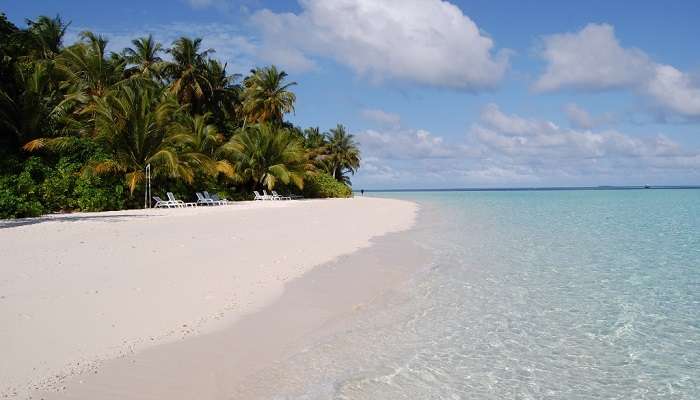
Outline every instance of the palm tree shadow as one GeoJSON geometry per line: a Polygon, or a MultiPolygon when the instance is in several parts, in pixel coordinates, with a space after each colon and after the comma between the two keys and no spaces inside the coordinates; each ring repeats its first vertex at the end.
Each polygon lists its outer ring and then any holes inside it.
{"type": "Polygon", "coordinates": [[[40,217],[9,220],[0,220],[0,229],[7,229],[22,226],[32,225],[50,222],[68,223],[73,222],[88,221],[107,222],[114,223],[123,222],[135,218],[147,218],[153,216],[153,214],[123,214],[119,215],[49,215],[40,217]]]}

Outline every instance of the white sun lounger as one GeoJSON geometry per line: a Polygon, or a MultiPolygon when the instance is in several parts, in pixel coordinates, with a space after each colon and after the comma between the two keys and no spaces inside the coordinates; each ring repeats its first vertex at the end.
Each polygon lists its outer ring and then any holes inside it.
{"type": "Polygon", "coordinates": [[[179,207],[188,207],[197,206],[197,204],[195,203],[187,203],[181,200],[176,199],[173,193],[171,192],[167,192],[167,194],[169,201],[175,204],[179,207]]]}
{"type": "Polygon", "coordinates": [[[273,199],[280,200],[291,200],[291,197],[287,196],[282,196],[280,195],[275,191],[273,189],[272,193],[273,199]]]}
{"type": "Polygon", "coordinates": [[[218,205],[211,199],[205,198],[201,192],[196,192],[197,200],[197,204],[200,205],[218,205]]]}
{"type": "Polygon", "coordinates": [[[219,199],[218,196],[215,198],[206,191],[203,191],[202,193],[204,198],[207,199],[211,200],[217,205],[225,205],[229,202],[219,199]]]}
{"type": "Polygon", "coordinates": [[[166,194],[170,203],[176,207],[185,207],[185,203],[182,201],[175,198],[173,193],[171,192],[167,192],[166,194]]]}
{"type": "Polygon", "coordinates": [[[268,200],[278,200],[280,199],[276,199],[274,196],[267,193],[266,190],[263,190],[263,196],[268,200]]]}
{"type": "Polygon", "coordinates": [[[260,195],[258,191],[254,191],[254,200],[259,200],[261,201],[268,200],[271,199],[267,196],[260,195]]]}
{"type": "Polygon", "coordinates": [[[233,202],[228,200],[225,198],[221,198],[216,194],[212,194],[211,197],[214,201],[216,201],[220,202],[225,205],[229,205],[233,204],[233,202]]]}
{"type": "Polygon", "coordinates": [[[169,201],[163,200],[159,197],[157,196],[153,196],[153,198],[156,202],[154,206],[152,207],[157,208],[165,208],[165,207],[169,208],[173,207],[177,207],[178,206],[174,204],[169,201]]]}

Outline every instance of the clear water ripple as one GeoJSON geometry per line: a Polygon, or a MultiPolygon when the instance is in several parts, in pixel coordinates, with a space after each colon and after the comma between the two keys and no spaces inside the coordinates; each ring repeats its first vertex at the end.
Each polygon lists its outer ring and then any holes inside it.
{"type": "Polygon", "coordinates": [[[700,191],[636,191],[490,192],[412,193],[404,196],[422,203],[423,217],[413,239],[434,253],[433,267],[423,271],[413,282],[347,322],[347,329],[322,341],[267,373],[277,383],[275,397],[281,399],[684,399],[700,399],[700,191]]]}

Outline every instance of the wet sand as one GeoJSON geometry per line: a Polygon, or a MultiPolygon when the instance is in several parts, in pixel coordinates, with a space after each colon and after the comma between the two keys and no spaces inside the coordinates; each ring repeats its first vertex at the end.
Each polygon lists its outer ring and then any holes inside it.
{"type": "Polygon", "coordinates": [[[160,346],[104,363],[97,374],[86,373],[72,378],[66,382],[66,390],[52,393],[38,392],[33,396],[48,399],[202,399],[246,399],[269,398],[269,393],[274,391],[275,382],[262,381],[258,378],[264,370],[305,349],[321,336],[336,333],[346,319],[363,310],[370,303],[410,277],[414,271],[428,263],[428,257],[425,251],[399,233],[375,239],[372,246],[318,267],[287,285],[283,294],[271,304],[258,312],[249,315],[219,331],[160,346]]]}

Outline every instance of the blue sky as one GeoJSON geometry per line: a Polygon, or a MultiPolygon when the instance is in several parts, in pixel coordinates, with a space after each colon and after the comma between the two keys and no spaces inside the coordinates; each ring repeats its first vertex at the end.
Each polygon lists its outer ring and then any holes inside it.
{"type": "Polygon", "coordinates": [[[72,22],[68,42],[85,28],[108,36],[114,51],[128,45],[130,39],[150,32],[167,45],[179,35],[203,36],[205,45],[217,49],[216,57],[228,62],[231,73],[244,73],[253,66],[274,63],[290,72],[298,98],[296,113],[288,118],[302,127],[319,126],[324,130],[342,122],[357,138],[363,150],[364,166],[352,180],[357,188],[480,187],[661,184],[700,184],[700,52],[696,51],[700,28],[694,19],[700,12],[700,1],[655,2],[563,1],[318,0],[282,1],[242,0],[184,0],[99,2],[35,0],[5,4],[2,9],[18,25],[27,17],[58,14],[72,22]]]}

